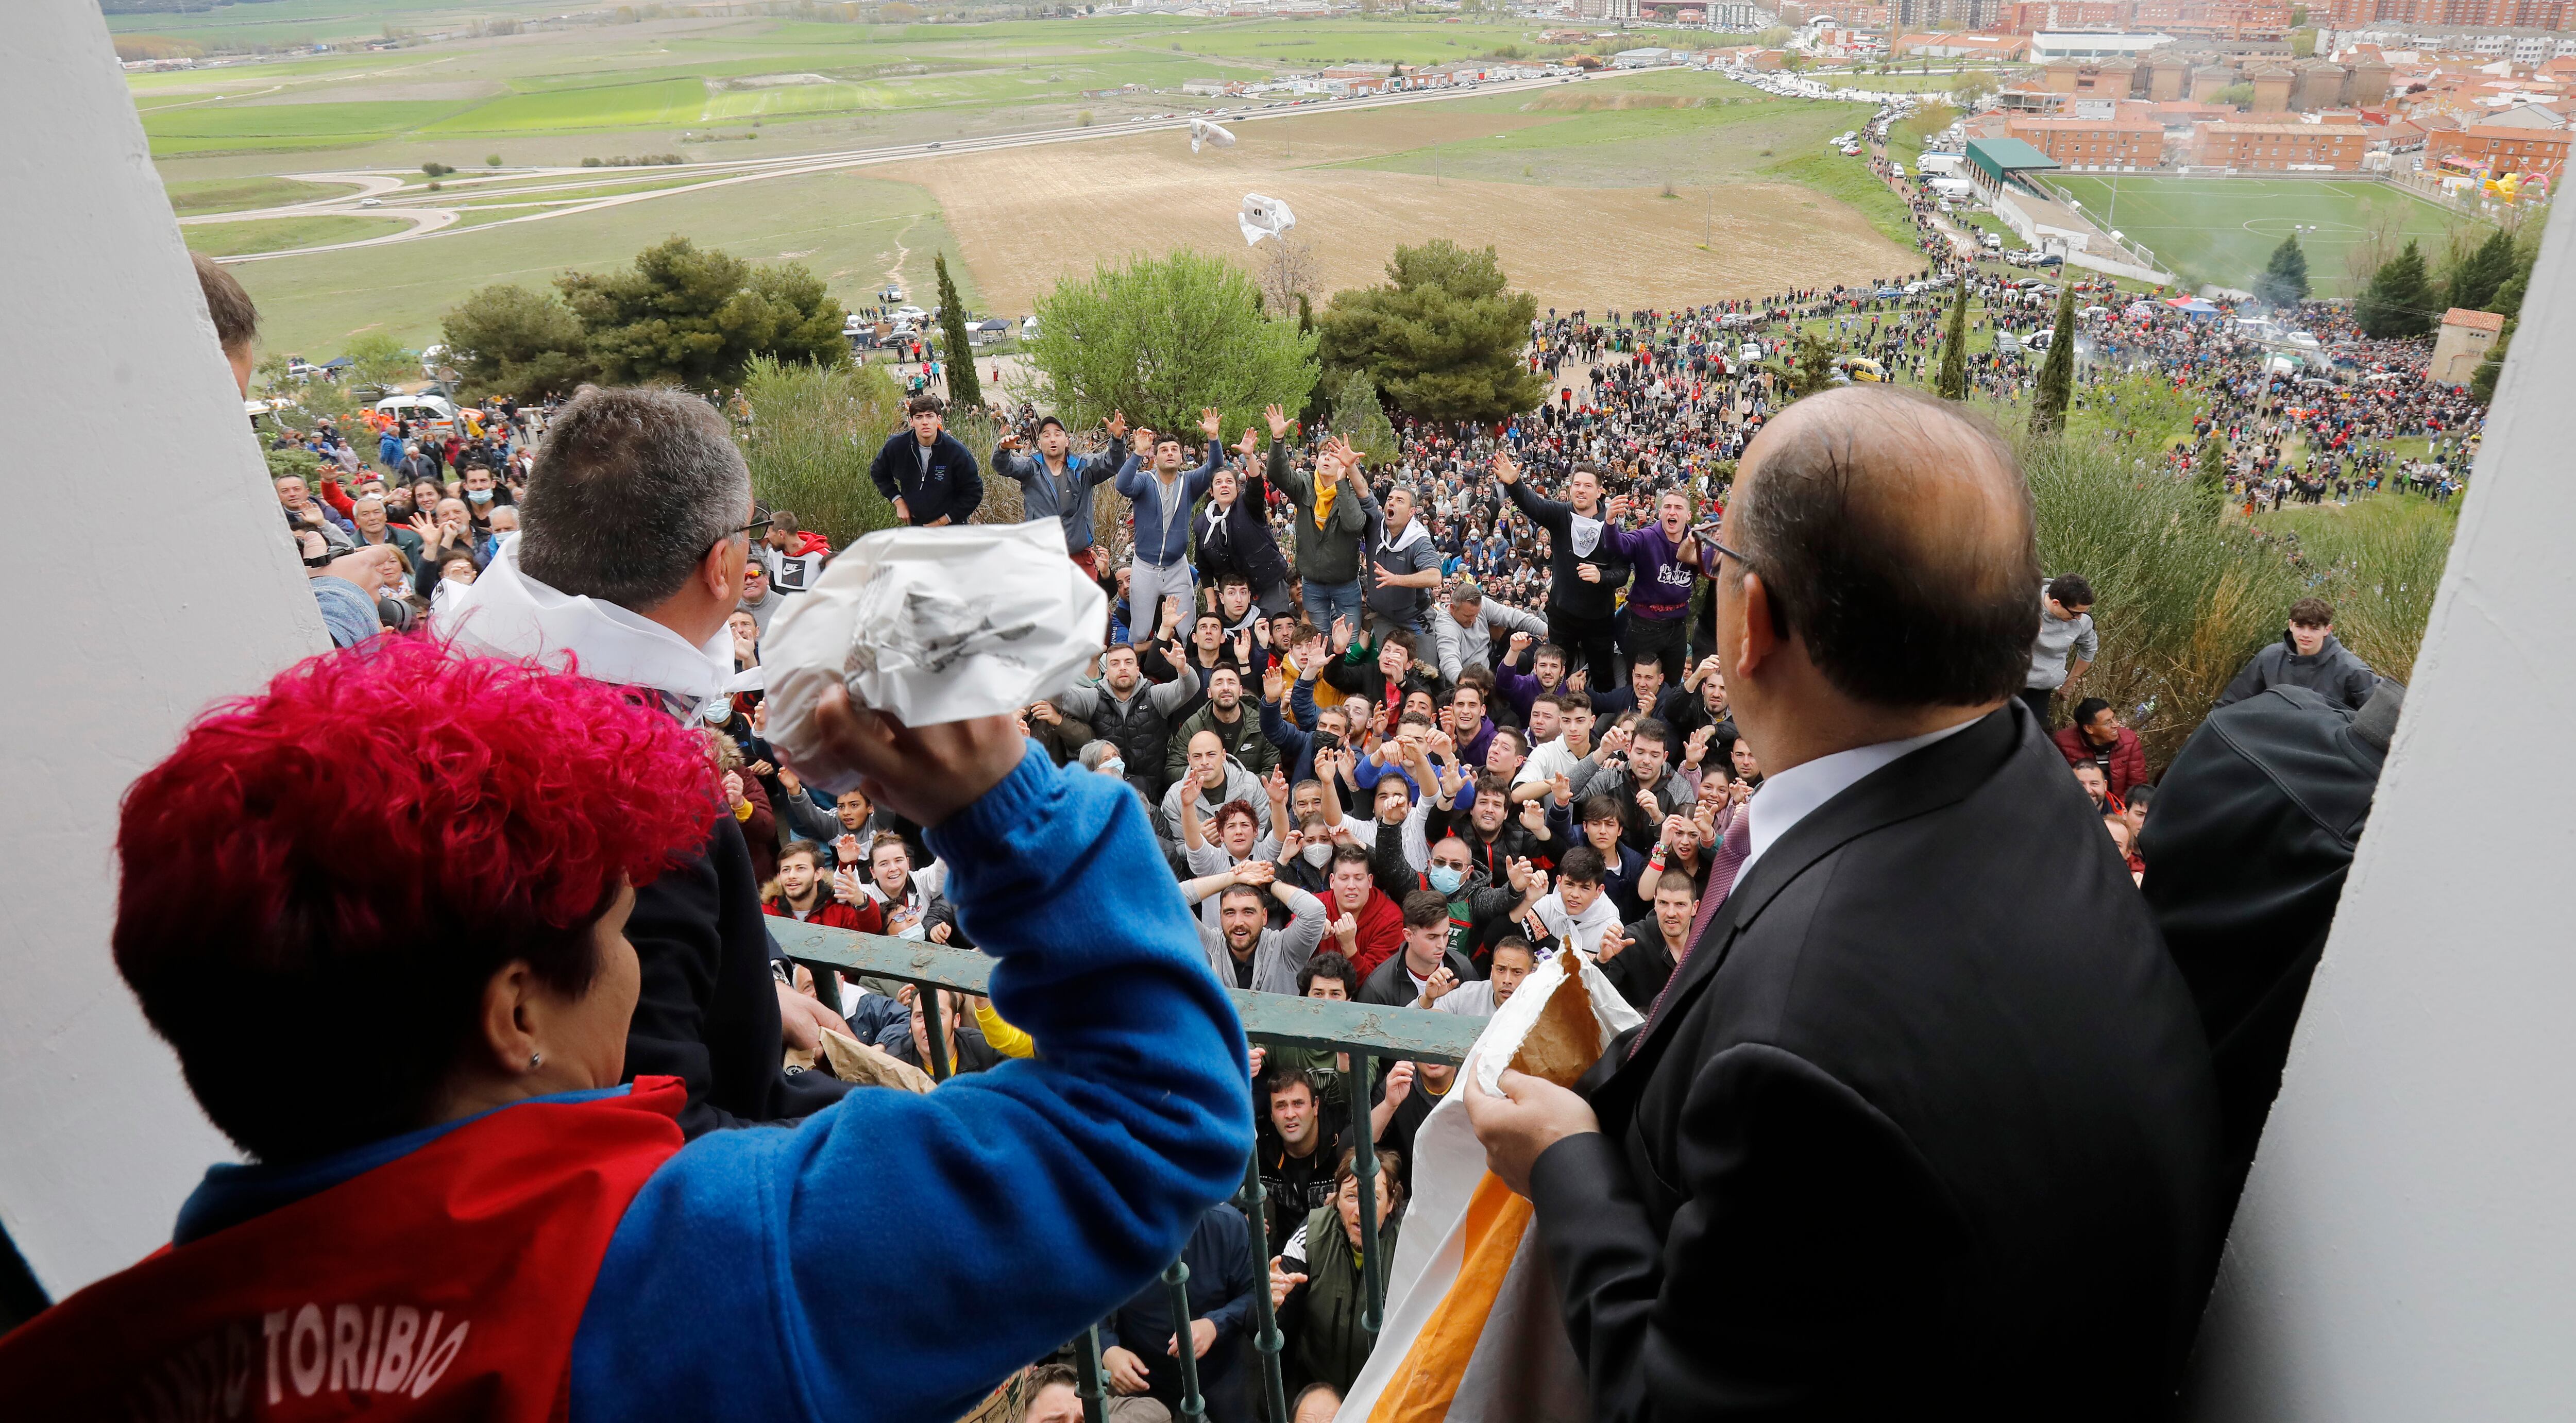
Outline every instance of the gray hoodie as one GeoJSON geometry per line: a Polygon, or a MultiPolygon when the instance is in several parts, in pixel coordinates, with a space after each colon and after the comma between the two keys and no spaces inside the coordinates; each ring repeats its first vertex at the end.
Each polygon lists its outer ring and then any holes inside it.
{"type": "Polygon", "coordinates": [[[1181,815],[1181,796],[1193,790],[1199,790],[1198,808],[1203,821],[1212,822],[1215,810],[1230,801],[1240,799],[1251,805],[1258,816],[1267,817],[1269,802],[1260,780],[1238,762],[1228,757],[1223,793],[1212,796],[1199,787],[1196,778],[1186,774],[1167,789],[1162,799],[1157,828],[1159,834],[1168,841],[1179,842],[1182,838],[1181,815]]]}
{"type": "Polygon", "coordinates": [[[2369,701],[2378,680],[2371,668],[2329,633],[2314,656],[2299,656],[2287,630],[2281,639],[2257,652],[2214,704],[2225,708],[2276,686],[2292,686],[2311,690],[2348,709],[2357,710],[2369,701]]]}

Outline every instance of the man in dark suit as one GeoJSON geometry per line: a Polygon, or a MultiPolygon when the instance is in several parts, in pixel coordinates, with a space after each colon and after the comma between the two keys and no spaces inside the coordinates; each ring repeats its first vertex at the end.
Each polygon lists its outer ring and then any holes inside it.
{"type": "Polygon", "coordinates": [[[1900,389],[1853,386],[1792,404],[1749,447],[1714,553],[1717,649],[1739,726],[1767,773],[1713,866],[1704,923],[1642,1028],[1621,1037],[1576,1092],[1506,1072],[1501,1097],[1470,1089],[1468,1108],[1497,1175],[1530,1199],[1597,1421],[1733,1418],[2140,1418],[2160,1412],[2188,1343],[2209,1261],[2216,1125],[2208,1051],[2190,998],[2109,839],[2016,692],[2024,677],[2038,571],[2030,498],[2007,443],[1964,410],[1900,389]]]}

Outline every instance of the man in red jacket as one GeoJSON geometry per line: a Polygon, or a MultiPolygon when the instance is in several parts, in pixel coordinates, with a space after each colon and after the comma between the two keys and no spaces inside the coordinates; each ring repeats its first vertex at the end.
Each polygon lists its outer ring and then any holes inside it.
{"type": "Polygon", "coordinates": [[[2104,698],[2092,697],[2078,702],[2072,724],[2055,732],[2052,739],[2070,766],[2091,762],[2102,768],[2113,800],[2124,801],[2130,788],[2149,781],[2141,743],[2137,733],[2120,722],[2115,709],[2104,698]]]}
{"type": "Polygon", "coordinates": [[[1403,917],[1400,907],[1375,884],[1367,848],[1351,841],[1336,844],[1328,877],[1330,928],[1340,950],[1363,978],[1401,946],[1403,939],[1403,917]]]}

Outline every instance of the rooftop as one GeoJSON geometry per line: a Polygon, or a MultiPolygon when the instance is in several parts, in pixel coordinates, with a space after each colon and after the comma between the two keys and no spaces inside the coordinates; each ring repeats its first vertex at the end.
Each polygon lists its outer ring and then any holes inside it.
{"type": "Polygon", "coordinates": [[[2442,324],[2446,326],[2455,326],[2494,333],[2502,330],[2506,318],[2502,314],[2459,308],[2451,308],[2443,315],[2442,324]]]}

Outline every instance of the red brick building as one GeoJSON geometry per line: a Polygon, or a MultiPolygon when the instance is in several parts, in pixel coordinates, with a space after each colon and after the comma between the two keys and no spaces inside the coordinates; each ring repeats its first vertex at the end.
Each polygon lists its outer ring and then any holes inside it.
{"type": "Polygon", "coordinates": [[[2310,8],[2310,23],[2337,29],[2357,28],[2377,23],[2449,27],[2567,30],[2571,14],[2570,0],[2330,0],[2310,8]]]}
{"type": "Polygon", "coordinates": [[[2369,141],[2370,130],[2364,126],[2292,123],[2204,123],[2195,125],[2190,142],[2191,165],[2245,170],[2318,171],[2358,171],[2369,141]]]}
{"type": "Polygon", "coordinates": [[[2426,165],[2437,166],[2446,158],[2457,157],[2469,163],[2485,162],[2492,177],[2512,173],[2546,176],[2555,188],[2568,155],[2569,131],[2563,128],[2554,130],[2478,123],[2462,129],[2437,129],[2427,138],[2426,165]]]}
{"type": "Polygon", "coordinates": [[[2143,169],[2161,166],[2164,141],[2164,126],[2151,120],[2105,120],[2074,118],[2014,118],[2007,123],[2007,136],[2024,141],[2068,170],[2143,169]]]}

